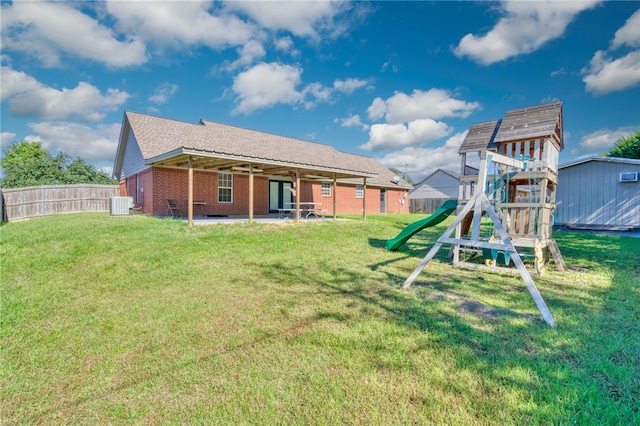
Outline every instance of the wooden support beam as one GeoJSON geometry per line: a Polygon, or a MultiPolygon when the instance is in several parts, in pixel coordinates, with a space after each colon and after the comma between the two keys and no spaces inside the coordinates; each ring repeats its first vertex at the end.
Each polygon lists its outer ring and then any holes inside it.
{"type": "Polygon", "coordinates": [[[249,223],[253,223],[254,219],[254,177],[253,164],[249,164],[249,170],[250,168],[249,175],[249,223]]]}
{"type": "Polygon", "coordinates": [[[337,216],[336,207],[337,209],[337,177],[335,173],[333,175],[332,194],[332,198],[333,216],[333,220],[336,220],[337,216]]]}
{"type": "Polygon", "coordinates": [[[363,220],[366,220],[366,201],[367,185],[366,187],[367,182],[367,178],[365,176],[363,179],[363,220]]]}
{"type": "Polygon", "coordinates": [[[193,170],[191,157],[189,157],[187,162],[188,166],[188,225],[190,228],[193,224],[193,170]]]}

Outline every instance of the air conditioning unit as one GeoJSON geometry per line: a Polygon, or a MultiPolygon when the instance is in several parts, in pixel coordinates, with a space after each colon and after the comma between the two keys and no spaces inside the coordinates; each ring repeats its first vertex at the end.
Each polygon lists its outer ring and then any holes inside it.
{"type": "Polygon", "coordinates": [[[623,172],[619,174],[619,182],[637,182],[638,180],[638,172],[623,172]]]}
{"type": "Polygon", "coordinates": [[[121,197],[117,196],[110,198],[110,213],[112,216],[117,215],[129,215],[133,206],[133,197],[121,197]]]}

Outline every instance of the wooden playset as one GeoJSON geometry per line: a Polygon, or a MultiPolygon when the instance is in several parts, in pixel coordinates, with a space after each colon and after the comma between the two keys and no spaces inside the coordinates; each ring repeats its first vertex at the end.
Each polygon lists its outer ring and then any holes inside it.
{"type": "Polygon", "coordinates": [[[444,243],[452,245],[453,266],[520,274],[546,322],[553,327],[554,321],[522,259],[532,258],[534,275],[541,276],[547,268],[552,257],[557,270],[563,271],[565,267],[559,248],[552,236],[553,216],[558,175],[558,156],[563,147],[563,122],[561,101],[506,112],[504,119],[474,124],[459,149],[461,157],[461,180],[456,218],[405,282],[403,287],[409,287],[444,243]],[[479,157],[479,168],[473,167],[473,153],[479,157]],[[484,259],[484,263],[470,262],[478,258],[484,259]]]}

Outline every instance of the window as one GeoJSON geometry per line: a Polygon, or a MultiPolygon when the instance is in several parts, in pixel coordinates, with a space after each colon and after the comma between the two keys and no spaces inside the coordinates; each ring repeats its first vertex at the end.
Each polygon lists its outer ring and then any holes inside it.
{"type": "Polygon", "coordinates": [[[356,198],[364,198],[364,186],[362,185],[356,185],[355,192],[356,190],[356,198]]]}
{"type": "Polygon", "coordinates": [[[233,181],[231,173],[218,173],[218,202],[223,203],[232,203],[232,197],[233,181]]]}
{"type": "Polygon", "coordinates": [[[327,196],[327,197],[331,196],[331,190],[332,184],[327,182],[328,183],[323,182],[322,185],[321,192],[321,196],[327,196]]]}

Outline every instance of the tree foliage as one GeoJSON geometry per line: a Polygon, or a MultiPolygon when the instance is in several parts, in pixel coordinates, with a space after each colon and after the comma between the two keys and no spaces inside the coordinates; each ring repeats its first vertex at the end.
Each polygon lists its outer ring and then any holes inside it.
{"type": "Polygon", "coordinates": [[[21,141],[10,145],[0,161],[5,176],[0,180],[0,186],[7,188],[26,187],[44,185],[56,185],[90,183],[101,184],[116,184],[117,181],[109,177],[105,172],[96,170],[94,166],[79,158],[73,159],[67,154],[61,152],[54,157],[43,149],[40,142],[33,142],[21,141]]]}
{"type": "Polygon", "coordinates": [[[604,155],[610,157],[615,157],[633,159],[640,159],[640,131],[636,131],[636,132],[627,137],[624,137],[619,140],[609,152],[604,155]]]}

